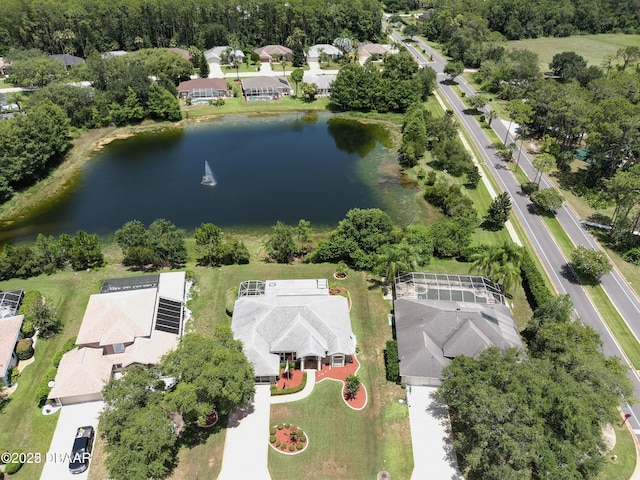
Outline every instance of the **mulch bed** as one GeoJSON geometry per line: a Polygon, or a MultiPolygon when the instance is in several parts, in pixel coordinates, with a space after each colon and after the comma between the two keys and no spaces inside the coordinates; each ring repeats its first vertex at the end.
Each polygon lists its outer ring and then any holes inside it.
{"type": "Polygon", "coordinates": [[[298,369],[294,370],[290,369],[288,373],[284,375],[284,369],[281,369],[280,376],[276,385],[278,391],[287,388],[292,388],[297,386],[302,383],[303,371],[298,369]]]}
{"type": "Polygon", "coordinates": [[[324,364],[321,371],[316,372],[316,383],[317,383],[325,379],[331,379],[341,381],[343,384],[342,392],[344,401],[352,408],[358,410],[363,408],[367,402],[367,395],[365,386],[362,383],[358,392],[354,398],[350,399],[347,398],[345,391],[346,384],[345,383],[347,376],[356,374],[360,366],[355,354],[353,355],[351,364],[349,363],[343,367],[330,367],[324,364]]]}
{"type": "Polygon", "coordinates": [[[287,429],[285,424],[282,429],[277,429],[277,425],[272,426],[276,429],[276,441],[272,443],[270,442],[270,446],[279,452],[292,455],[303,452],[307,447],[309,442],[305,432],[304,434],[304,442],[300,441],[293,443],[290,438],[290,432],[298,427],[291,423],[287,429]],[[303,448],[298,451],[297,447],[298,442],[302,444],[303,448]],[[289,446],[293,445],[296,447],[294,451],[290,451],[289,446]],[[281,445],[277,445],[279,441],[281,445]]]}

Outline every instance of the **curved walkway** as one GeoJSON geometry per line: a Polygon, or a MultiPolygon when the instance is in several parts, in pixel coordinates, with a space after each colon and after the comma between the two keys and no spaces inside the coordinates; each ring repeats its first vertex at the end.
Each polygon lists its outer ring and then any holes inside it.
{"type": "Polygon", "coordinates": [[[305,398],[309,396],[312,392],[314,388],[316,381],[316,371],[312,370],[304,370],[307,375],[307,381],[304,388],[300,391],[292,394],[271,396],[270,399],[270,404],[279,404],[297,401],[305,398]]]}

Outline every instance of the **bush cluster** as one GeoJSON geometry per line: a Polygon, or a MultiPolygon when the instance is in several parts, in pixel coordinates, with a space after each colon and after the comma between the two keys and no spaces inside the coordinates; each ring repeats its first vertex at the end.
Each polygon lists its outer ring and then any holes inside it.
{"type": "Polygon", "coordinates": [[[270,438],[270,443],[272,443],[272,444],[276,442],[276,437],[275,435],[271,435],[270,438]]]}
{"type": "Polygon", "coordinates": [[[71,350],[75,347],[75,343],[77,338],[76,336],[69,338],[64,344],[62,348],[54,353],[52,360],[52,365],[57,368],[60,362],[63,355],[71,350]]]}
{"type": "Polygon", "coordinates": [[[384,355],[386,370],[386,377],[388,381],[397,382],[399,378],[399,368],[397,342],[396,340],[390,340],[386,342],[386,347],[384,351],[384,355]]]}
{"type": "Polygon", "coordinates": [[[15,351],[17,356],[20,360],[26,360],[30,358],[34,355],[33,342],[30,338],[26,338],[17,342],[15,351]]]}
{"type": "Polygon", "coordinates": [[[26,319],[23,323],[21,330],[22,332],[23,338],[32,338],[35,333],[35,328],[32,321],[26,319]]]}
{"type": "Polygon", "coordinates": [[[45,403],[47,399],[51,389],[48,385],[49,382],[55,380],[57,372],[57,367],[51,367],[45,374],[42,378],[36,390],[35,395],[35,399],[38,407],[42,407],[45,403]]]}

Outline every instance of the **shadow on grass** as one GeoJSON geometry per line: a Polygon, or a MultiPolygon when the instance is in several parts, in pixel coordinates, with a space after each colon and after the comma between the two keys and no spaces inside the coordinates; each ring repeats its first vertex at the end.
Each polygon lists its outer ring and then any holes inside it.
{"type": "Polygon", "coordinates": [[[192,424],[187,426],[184,431],[180,436],[178,443],[178,447],[183,446],[190,448],[192,448],[200,444],[204,444],[211,435],[219,432],[228,426],[228,416],[221,416],[218,421],[214,426],[208,428],[199,426],[192,424]]]}

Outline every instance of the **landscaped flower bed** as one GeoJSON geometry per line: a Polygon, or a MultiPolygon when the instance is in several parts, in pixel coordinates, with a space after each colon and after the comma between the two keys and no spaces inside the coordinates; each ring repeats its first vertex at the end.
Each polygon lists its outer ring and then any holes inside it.
{"type": "Polygon", "coordinates": [[[270,431],[270,436],[269,440],[271,447],[281,453],[290,454],[296,454],[300,453],[306,449],[308,444],[308,439],[306,433],[293,424],[282,424],[282,423],[272,427],[270,431]]]}

